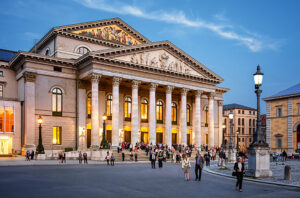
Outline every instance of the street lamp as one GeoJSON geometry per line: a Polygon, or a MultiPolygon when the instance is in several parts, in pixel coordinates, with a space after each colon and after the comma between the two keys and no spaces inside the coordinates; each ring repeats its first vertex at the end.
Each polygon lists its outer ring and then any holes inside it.
{"type": "Polygon", "coordinates": [[[37,147],[37,150],[38,154],[44,154],[44,148],[42,144],[42,137],[41,132],[42,134],[42,128],[41,124],[43,123],[43,120],[40,114],[38,119],[39,129],[39,143],[37,147]]]}
{"type": "Polygon", "coordinates": [[[225,144],[225,130],[226,126],[224,123],[222,126],[223,131],[222,138],[222,148],[224,149],[226,145],[225,144]]]}
{"type": "Polygon", "coordinates": [[[107,117],[105,113],[104,113],[102,117],[103,121],[103,132],[102,139],[101,143],[100,148],[105,149],[107,149],[109,146],[106,140],[106,123],[107,117]]]}
{"type": "Polygon", "coordinates": [[[254,78],[255,88],[255,92],[257,96],[257,124],[256,131],[257,132],[253,133],[253,140],[252,144],[256,144],[266,146],[268,146],[265,141],[264,135],[261,129],[260,109],[260,96],[262,92],[263,91],[258,88],[262,85],[263,76],[264,74],[260,71],[260,67],[258,64],[256,73],[253,74],[254,78]]]}
{"type": "Polygon", "coordinates": [[[231,110],[229,114],[230,124],[230,138],[229,145],[229,149],[233,149],[234,147],[232,138],[233,134],[233,113],[231,110]]]}
{"type": "Polygon", "coordinates": [[[237,146],[237,151],[239,151],[239,131],[236,132],[237,138],[237,145],[236,148],[237,146]]]}

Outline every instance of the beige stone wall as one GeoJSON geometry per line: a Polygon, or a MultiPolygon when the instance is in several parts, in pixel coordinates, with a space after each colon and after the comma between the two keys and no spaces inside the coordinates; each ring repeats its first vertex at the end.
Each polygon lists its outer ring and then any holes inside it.
{"type": "Polygon", "coordinates": [[[287,100],[277,100],[279,101],[275,100],[277,101],[272,101],[271,104],[271,117],[276,117],[276,106],[282,106],[282,114],[283,118],[285,116],[287,116],[287,100]]]}
{"type": "Polygon", "coordinates": [[[3,76],[0,76],[0,81],[4,86],[3,85],[4,90],[3,94],[3,98],[16,99],[18,98],[18,87],[16,79],[16,75],[14,71],[10,69],[4,68],[0,68],[0,71],[3,71],[3,76]]]}

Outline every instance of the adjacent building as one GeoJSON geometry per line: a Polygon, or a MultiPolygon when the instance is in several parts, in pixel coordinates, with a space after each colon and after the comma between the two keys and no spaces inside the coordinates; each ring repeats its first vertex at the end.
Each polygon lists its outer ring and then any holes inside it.
{"type": "MultiPolygon", "coordinates": [[[[168,41],[152,42],[118,18],[57,27],[50,30],[29,52],[19,51],[12,57],[1,63],[2,83],[1,113],[3,121],[1,137],[10,139],[13,148],[7,153],[35,149],[38,143],[38,117],[43,117],[42,134],[43,144],[46,151],[54,150],[58,151],[67,148],[78,149],[99,148],[103,132],[103,115],[107,116],[105,132],[107,139],[114,147],[125,141],[133,143],[140,142],[171,144],[188,144],[216,146],[220,146],[222,142],[222,129],[223,95],[228,89],[217,86],[224,80],[208,68],[168,41]]],[[[0,144],[1,149],[7,147],[0,144]]]]}
{"type": "Polygon", "coordinates": [[[271,96],[263,99],[266,103],[266,139],[273,151],[281,151],[286,150],[290,154],[296,151],[299,152],[300,146],[300,83],[281,91],[271,96]]]}
{"type": "Polygon", "coordinates": [[[223,124],[224,140],[227,147],[230,139],[230,121],[228,115],[231,111],[233,114],[233,142],[236,148],[238,144],[240,150],[244,150],[252,143],[253,139],[253,133],[255,132],[256,128],[257,110],[253,108],[238,104],[228,104],[223,106],[223,124]]]}

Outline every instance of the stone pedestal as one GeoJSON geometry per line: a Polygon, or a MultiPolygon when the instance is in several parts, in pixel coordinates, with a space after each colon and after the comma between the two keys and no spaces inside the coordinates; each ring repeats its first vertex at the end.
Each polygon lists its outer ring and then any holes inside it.
{"type": "Polygon", "coordinates": [[[248,149],[248,169],[246,170],[246,174],[247,176],[256,177],[270,177],[272,176],[272,172],[270,169],[270,148],[267,146],[250,146],[248,149]]]}
{"type": "Polygon", "coordinates": [[[236,149],[232,148],[233,149],[226,149],[225,153],[226,151],[226,156],[228,156],[228,163],[235,163],[236,161],[236,149]]]}
{"type": "Polygon", "coordinates": [[[111,154],[110,150],[102,149],[101,150],[95,151],[91,151],[91,160],[98,160],[103,161],[105,158],[107,154],[107,152],[110,152],[111,154]]]}

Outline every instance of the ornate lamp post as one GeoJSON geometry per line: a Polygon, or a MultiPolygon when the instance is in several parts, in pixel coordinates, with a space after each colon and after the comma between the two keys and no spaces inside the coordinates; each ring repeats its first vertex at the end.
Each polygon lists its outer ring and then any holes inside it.
{"type": "Polygon", "coordinates": [[[104,113],[102,117],[103,121],[103,132],[102,139],[101,143],[100,148],[104,149],[108,149],[109,147],[109,146],[106,139],[106,123],[107,117],[105,113],[104,113]]]}
{"type": "Polygon", "coordinates": [[[237,145],[236,148],[238,152],[239,150],[239,131],[236,132],[237,138],[237,145]]]}
{"type": "Polygon", "coordinates": [[[255,86],[255,91],[257,98],[257,124],[256,131],[253,135],[253,141],[250,146],[247,150],[248,154],[248,170],[246,171],[246,175],[254,177],[268,177],[272,176],[272,172],[270,169],[270,150],[269,145],[265,142],[264,135],[261,129],[260,110],[260,96],[262,92],[263,91],[259,89],[262,84],[263,77],[263,73],[260,71],[260,67],[258,64],[256,73],[253,74],[254,78],[255,86]]]}
{"type": "Polygon", "coordinates": [[[41,116],[40,115],[38,119],[39,127],[39,143],[37,147],[37,150],[38,154],[44,154],[44,148],[42,142],[42,137],[41,132],[42,134],[42,128],[41,124],[43,123],[43,120],[41,116]]]}
{"type": "Polygon", "coordinates": [[[231,110],[229,114],[230,124],[230,136],[229,145],[229,149],[233,149],[234,148],[232,136],[233,136],[233,113],[231,110]]]}

